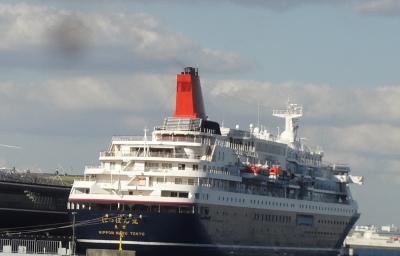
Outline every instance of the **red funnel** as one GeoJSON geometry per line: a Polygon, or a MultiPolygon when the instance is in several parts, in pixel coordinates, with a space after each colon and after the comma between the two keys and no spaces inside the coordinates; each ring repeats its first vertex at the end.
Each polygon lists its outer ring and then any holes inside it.
{"type": "Polygon", "coordinates": [[[201,87],[197,69],[190,67],[186,67],[182,73],[177,75],[176,107],[174,117],[182,117],[197,118],[206,119],[203,100],[202,95],[201,87]]]}

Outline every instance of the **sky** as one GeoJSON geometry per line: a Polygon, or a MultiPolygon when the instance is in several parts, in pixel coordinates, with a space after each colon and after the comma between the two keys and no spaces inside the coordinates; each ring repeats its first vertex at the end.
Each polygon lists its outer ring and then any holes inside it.
{"type": "Polygon", "coordinates": [[[82,174],[85,165],[97,165],[99,152],[108,149],[112,135],[142,135],[145,128],[151,129],[174,111],[176,76],[185,66],[199,67],[208,118],[232,128],[237,124],[247,130],[250,123],[257,123],[257,106],[260,105],[260,122],[273,133],[284,126],[283,121],[271,116],[272,109],[285,107],[287,100],[304,105],[304,116],[301,120],[299,133],[307,144],[322,147],[325,153],[325,161],[349,164],[354,175],[362,175],[366,178],[363,186],[352,186],[353,196],[358,200],[361,214],[360,224],[400,224],[399,194],[400,190],[400,67],[400,1],[392,0],[199,0],[116,0],[14,1],[2,0],[0,6],[0,165],[44,172],[53,172],[57,169],[70,174],[82,174]]]}

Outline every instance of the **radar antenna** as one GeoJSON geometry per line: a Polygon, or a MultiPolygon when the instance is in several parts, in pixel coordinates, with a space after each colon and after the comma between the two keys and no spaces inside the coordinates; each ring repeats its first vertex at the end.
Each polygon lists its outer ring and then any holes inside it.
{"type": "Polygon", "coordinates": [[[297,139],[297,132],[299,127],[298,122],[298,118],[300,118],[303,114],[303,107],[297,104],[290,103],[290,101],[288,101],[286,110],[273,110],[273,116],[279,117],[285,119],[285,130],[280,134],[279,135],[280,140],[291,143],[294,143],[297,139]]]}

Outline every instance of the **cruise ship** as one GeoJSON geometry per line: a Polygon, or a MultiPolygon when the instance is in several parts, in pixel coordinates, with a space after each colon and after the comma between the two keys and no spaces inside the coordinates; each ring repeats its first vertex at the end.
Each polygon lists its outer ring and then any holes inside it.
{"type": "Polygon", "coordinates": [[[286,121],[283,133],[275,135],[263,128],[252,125],[245,129],[221,127],[217,122],[209,120],[205,111],[198,69],[187,66],[177,77],[176,106],[173,116],[165,119],[162,125],[154,128],[151,134],[145,130],[142,136],[113,136],[108,150],[99,153],[100,166],[86,166],[83,180],[75,180],[69,198],[68,207],[77,224],[76,229],[78,251],[84,252],[87,248],[133,250],[139,256],[164,255],[337,255],[347,234],[359,217],[358,207],[349,190],[349,183],[362,183],[362,177],[350,175],[350,168],[342,164],[323,164],[323,152],[304,145],[298,136],[299,120],[303,113],[303,107],[289,102],[285,110],[273,110],[273,115],[286,121]]]}

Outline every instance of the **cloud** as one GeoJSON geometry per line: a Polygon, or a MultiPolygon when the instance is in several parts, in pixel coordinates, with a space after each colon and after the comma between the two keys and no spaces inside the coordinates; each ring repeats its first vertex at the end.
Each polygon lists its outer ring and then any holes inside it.
{"type": "Polygon", "coordinates": [[[345,154],[353,154],[355,153],[363,157],[367,155],[373,155],[381,157],[379,158],[390,159],[400,157],[400,129],[398,126],[378,123],[369,123],[367,120],[366,123],[360,124],[351,124],[344,126],[329,127],[313,126],[306,126],[307,131],[306,132],[307,136],[315,137],[323,137],[327,141],[324,143],[326,147],[339,151],[345,154]]]}
{"type": "Polygon", "coordinates": [[[369,15],[382,15],[386,16],[399,15],[400,13],[400,2],[397,0],[370,0],[366,1],[359,1],[359,2],[355,4],[354,9],[358,12],[362,14],[369,15]]]}
{"type": "Polygon", "coordinates": [[[96,133],[101,134],[113,132],[125,132],[132,128],[141,129],[145,126],[145,118],[149,127],[155,124],[160,124],[164,117],[171,114],[174,101],[175,84],[174,75],[157,75],[141,73],[136,73],[129,77],[110,80],[96,78],[88,76],[69,79],[52,79],[41,83],[29,84],[6,83],[0,84],[0,117],[3,132],[66,134],[87,134],[96,133]],[[114,124],[118,124],[117,130],[114,124]]]}
{"type": "MultiPolygon", "coordinates": [[[[316,84],[291,81],[280,83],[275,83],[246,80],[220,80],[218,81],[210,81],[205,84],[210,97],[216,98],[220,98],[240,107],[239,113],[247,115],[257,109],[258,102],[262,107],[262,109],[271,113],[273,108],[280,107],[284,107],[288,99],[303,104],[306,118],[312,122],[323,120],[326,125],[330,125],[333,121],[338,125],[359,124],[371,121],[376,122],[384,121],[393,124],[399,124],[400,114],[400,104],[398,100],[400,96],[400,86],[384,86],[372,88],[353,88],[335,87],[325,84],[316,84]]],[[[237,113],[236,110],[232,114],[237,113]]]]}
{"type": "Polygon", "coordinates": [[[328,0],[278,0],[280,1],[272,0],[227,0],[227,1],[241,5],[246,6],[259,6],[274,10],[280,11],[284,11],[289,9],[306,5],[321,4],[339,4],[344,3],[348,0],[338,0],[334,1],[328,0]]]}
{"type": "Polygon", "coordinates": [[[130,68],[143,65],[145,69],[151,67],[181,67],[195,63],[207,70],[215,70],[221,72],[251,69],[253,65],[251,61],[235,53],[214,49],[205,48],[182,34],[171,30],[154,17],[144,13],[85,13],[76,11],[62,10],[37,5],[19,4],[14,5],[0,4],[0,17],[1,21],[0,30],[2,37],[0,44],[1,61],[13,64],[18,67],[22,66],[26,63],[41,63],[41,65],[28,65],[30,69],[42,66],[61,67],[65,69],[65,65],[78,70],[83,67],[100,66],[112,67],[121,65],[130,68]]]}
{"type": "Polygon", "coordinates": [[[279,1],[271,0],[252,0],[248,1],[244,0],[226,0],[228,1],[242,6],[253,7],[262,7],[273,10],[278,11],[285,11],[303,6],[316,5],[322,5],[320,4],[335,6],[339,6],[350,7],[355,11],[362,14],[367,15],[376,15],[391,16],[400,14],[400,2],[397,0],[334,0],[336,1],[328,0],[283,0],[279,1]]]}

